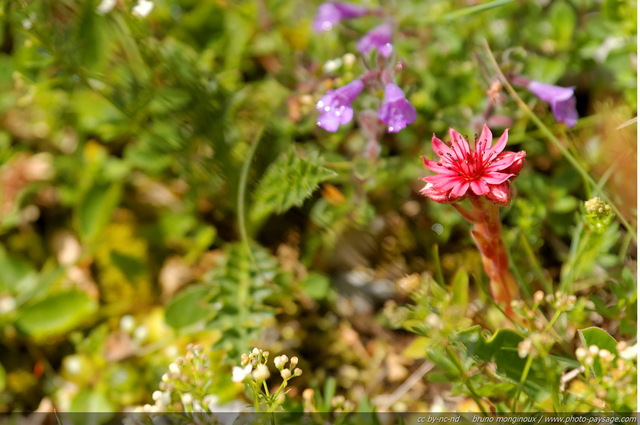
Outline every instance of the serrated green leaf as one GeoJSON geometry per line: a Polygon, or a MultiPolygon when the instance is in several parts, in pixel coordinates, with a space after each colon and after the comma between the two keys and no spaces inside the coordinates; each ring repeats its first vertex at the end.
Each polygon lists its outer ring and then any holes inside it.
{"type": "Polygon", "coordinates": [[[91,298],[84,292],[77,290],[72,290],[55,294],[33,305],[20,310],[16,322],[16,326],[18,330],[25,334],[35,338],[42,338],[62,334],[71,330],[85,322],[97,309],[97,302],[91,298]]]}
{"type": "Polygon", "coordinates": [[[294,149],[289,149],[278,157],[274,163],[270,165],[259,183],[254,195],[254,203],[250,218],[255,222],[259,221],[274,212],[280,214],[295,206],[300,206],[317,188],[320,183],[333,177],[337,174],[322,166],[322,160],[316,153],[312,153],[305,157],[299,156],[294,149]]]}
{"type": "MultiPolygon", "coordinates": [[[[517,349],[520,342],[524,339],[522,335],[510,329],[500,329],[489,338],[485,338],[481,333],[481,326],[474,326],[457,334],[457,339],[467,348],[467,355],[473,356],[483,361],[496,363],[497,372],[514,383],[519,383],[527,359],[519,357],[517,349]]],[[[535,358],[527,378],[523,390],[539,400],[548,396],[548,390],[545,381],[545,375],[536,373],[544,369],[539,358],[535,358]]]]}

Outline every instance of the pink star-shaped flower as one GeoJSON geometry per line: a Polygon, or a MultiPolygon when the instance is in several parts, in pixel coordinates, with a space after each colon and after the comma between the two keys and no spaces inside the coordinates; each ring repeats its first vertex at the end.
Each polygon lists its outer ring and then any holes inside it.
{"type": "Polygon", "coordinates": [[[446,144],[434,135],[432,139],[432,147],[439,157],[439,161],[433,161],[422,157],[426,167],[438,174],[420,178],[428,184],[420,192],[438,203],[451,203],[461,200],[469,194],[484,196],[491,201],[500,205],[508,205],[511,198],[511,192],[509,181],[518,175],[524,163],[526,152],[503,152],[508,140],[508,131],[507,129],[492,147],[492,133],[485,124],[481,133],[475,141],[473,150],[468,141],[456,130],[450,128],[451,147],[446,144]]]}

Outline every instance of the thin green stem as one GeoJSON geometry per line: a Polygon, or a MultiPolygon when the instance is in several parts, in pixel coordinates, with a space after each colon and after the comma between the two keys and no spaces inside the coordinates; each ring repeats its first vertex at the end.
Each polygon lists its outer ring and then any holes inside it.
{"type": "MultiPolygon", "coordinates": [[[[529,117],[545,136],[553,143],[572,166],[576,169],[587,185],[595,189],[598,186],[594,179],[586,172],[579,162],[527,105],[520,97],[500,68],[492,52],[488,43],[485,38],[483,44],[487,54],[502,84],[520,107],[529,117]]],[[[604,190],[600,190],[600,195],[610,206],[628,232],[633,235],[633,239],[637,242],[637,238],[636,231],[625,218],[617,207],[611,200],[604,190]]]]}
{"type": "MultiPolygon", "coordinates": [[[[260,271],[252,252],[246,228],[245,203],[246,192],[248,177],[250,166],[258,146],[262,138],[264,127],[263,125],[257,132],[251,145],[246,158],[242,166],[239,183],[237,200],[238,222],[238,230],[240,234],[242,242],[253,264],[256,265],[258,272],[260,271]]],[[[238,304],[240,317],[243,321],[248,313],[247,299],[249,294],[250,282],[248,279],[243,279],[239,282],[238,293],[238,304]]],[[[243,341],[249,330],[243,325],[238,328],[243,335],[243,341]]]]}
{"type": "Polygon", "coordinates": [[[467,388],[472,398],[484,416],[488,415],[486,410],[482,403],[480,398],[475,391],[471,385],[469,381],[465,370],[459,359],[450,347],[447,347],[445,350],[450,359],[459,371],[464,384],[467,388]]]}
{"type": "Polygon", "coordinates": [[[433,249],[432,251],[435,264],[435,269],[436,279],[439,284],[444,287],[445,286],[445,282],[443,273],[440,261],[439,250],[439,246],[436,244],[433,245],[433,249]]]}
{"type": "Polygon", "coordinates": [[[520,380],[512,406],[512,413],[516,413],[517,403],[520,396],[533,361],[533,355],[528,355],[520,380]]]}
{"type": "Polygon", "coordinates": [[[546,333],[550,331],[556,322],[564,312],[563,310],[556,310],[554,314],[545,328],[544,332],[546,333]]]}

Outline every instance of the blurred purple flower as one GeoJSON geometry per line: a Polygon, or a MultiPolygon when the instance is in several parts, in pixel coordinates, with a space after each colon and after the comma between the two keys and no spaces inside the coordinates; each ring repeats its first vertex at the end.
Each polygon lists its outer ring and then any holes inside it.
{"type": "Polygon", "coordinates": [[[361,80],[357,79],[348,84],[341,87],[335,90],[329,90],[317,103],[316,107],[320,113],[316,124],[328,132],[335,132],[341,124],[343,125],[349,123],[353,117],[353,111],[351,104],[363,89],[364,84],[361,80]]]}
{"type": "Polygon", "coordinates": [[[576,108],[576,100],[574,94],[575,87],[563,87],[541,83],[536,81],[530,81],[526,84],[526,88],[542,100],[550,104],[553,115],[558,122],[564,122],[567,126],[572,127],[577,123],[578,115],[576,108]]]}
{"type": "Polygon", "coordinates": [[[322,32],[331,30],[337,23],[344,19],[349,19],[359,17],[369,13],[369,9],[360,5],[348,2],[331,1],[323,3],[319,6],[318,11],[313,23],[313,28],[315,32],[322,32]]]}
{"type": "Polygon", "coordinates": [[[393,50],[392,37],[393,27],[388,23],[384,23],[371,30],[357,42],[356,48],[360,53],[367,54],[375,47],[385,58],[389,57],[393,50]]]}
{"type": "Polygon", "coordinates": [[[416,111],[412,104],[406,99],[402,90],[396,84],[390,83],[385,86],[384,102],[379,111],[379,119],[386,124],[388,132],[396,133],[405,128],[407,124],[413,123],[417,117],[416,111]]]}

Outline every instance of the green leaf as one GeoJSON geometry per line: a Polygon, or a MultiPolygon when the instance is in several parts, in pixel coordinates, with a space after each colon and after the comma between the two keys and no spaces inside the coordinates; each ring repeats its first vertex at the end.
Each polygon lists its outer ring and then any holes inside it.
{"type": "Polygon", "coordinates": [[[79,234],[83,241],[91,241],[95,239],[103,229],[109,221],[114,210],[120,201],[123,187],[119,184],[113,184],[111,185],[97,185],[92,187],[86,195],[78,207],[76,218],[79,234]]]}
{"type": "Polygon", "coordinates": [[[326,298],[329,293],[330,285],[330,281],[328,277],[319,273],[311,272],[301,283],[301,288],[304,293],[311,298],[317,300],[321,300],[326,298]]]}
{"type": "MultiPolygon", "coordinates": [[[[589,349],[590,346],[595,345],[599,349],[603,349],[617,355],[617,347],[616,349],[617,342],[611,335],[602,329],[595,327],[589,327],[578,331],[580,339],[585,349],[589,349]]],[[[600,359],[596,356],[592,369],[592,371],[595,375],[600,376],[602,372],[602,367],[600,363],[600,359]]]]}
{"type": "Polygon", "coordinates": [[[1,392],[5,389],[6,385],[6,372],[4,368],[0,362],[0,392],[1,392]]]}
{"type": "Polygon", "coordinates": [[[97,309],[97,302],[84,292],[77,290],[72,290],[55,294],[35,304],[19,310],[16,325],[17,329],[25,334],[38,339],[65,333],[83,324],[97,309]]]}
{"type": "Polygon", "coordinates": [[[103,31],[104,21],[104,17],[94,11],[97,6],[96,1],[91,0],[85,2],[78,23],[77,32],[75,36],[77,41],[77,52],[81,61],[81,65],[89,69],[94,69],[105,59],[106,42],[108,39],[103,31]]]}
{"type": "Polygon", "coordinates": [[[209,301],[215,293],[210,286],[194,286],[183,291],[170,301],[166,309],[165,318],[167,324],[176,329],[181,329],[199,322],[210,320],[216,315],[217,311],[209,301]]]}
{"type": "Polygon", "coordinates": [[[324,411],[326,412],[330,412],[332,407],[331,406],[331,401],[335,395],[336,391],[337,384],[335,378],[329,376],[325,382],[323,393],[324,411]]]}
{"type": "Polygon", "coordinates": [[[499,7],[512,2],[514,0],[494,0],[488,2],[471,6],[464,8],[458,9],[443,16],[441,19],[445,21],[449,21],[457,19],[482,12],[494,8],[499,7]]]}
{"type": "MultiPolygon", "coordinates": [[[[83,388],[72,400],[70,407],[70,412],[100,412],[105,413],[114,411],[114,406],[104,392],[99,388],[83,388]]],[[[102,414],[94,416],[97,420],[93,423],[98,424],[103,423],[109,420],[109,415],[102,414]]]]}
{"type": "MultiPolygon", "coordinates": [[[[497,366],[497,373],[514,383],[519,383],[527,359],[519,356],[517,351],[518,345],[524,339],[522,335],[510,329],[500,329],[487,339],[481,333],[481,326],[474,326],[457,334],[457,338],[467,349],[467,354],[486,362],[494,362],[497,366]]],[[[549,393],[547,388],[546,377],[544,373],[544,367],[539,358],[536,358],[525,382],[524,391],[539,400],[547,397],[549,393]]]]}
{"type": "Polygon", "coordinates": [[[554,30],[558,50],[565,50],[573,46],[573,35],[576,22],[576,17],[572,6],[564,2],[555,2],[552,6],[550,13],[550,22],[554,30]]]}
{"type": "Polygon", "coordinates": [[[465,270],[459,269],[455,275],[453,279],[452,289],[453,295],[453,301],[465,309],[468,303],[469,287],[469,279],[468,275],[465,270]]]}
{"type": "Polygon", "coordinates": [[[273,212],[280,214],[295,206],[300,206],[317,188],[321,182],[336,176],[334,172],[321,166],[322,160],[315,152],[310,154],[305,158],[299,156],[293,147],[279,156],[269,167],[259,183],[254,195],[254,204],[251,216],[252,221],[259,221],[273,212]]]}
{"type": "Polygon", "coordinates": [[[37,273],[28,262],[9,254],[0,246],[0,292],[7,291],[15,295],[31,290],[37,283],[37,273]]]}

